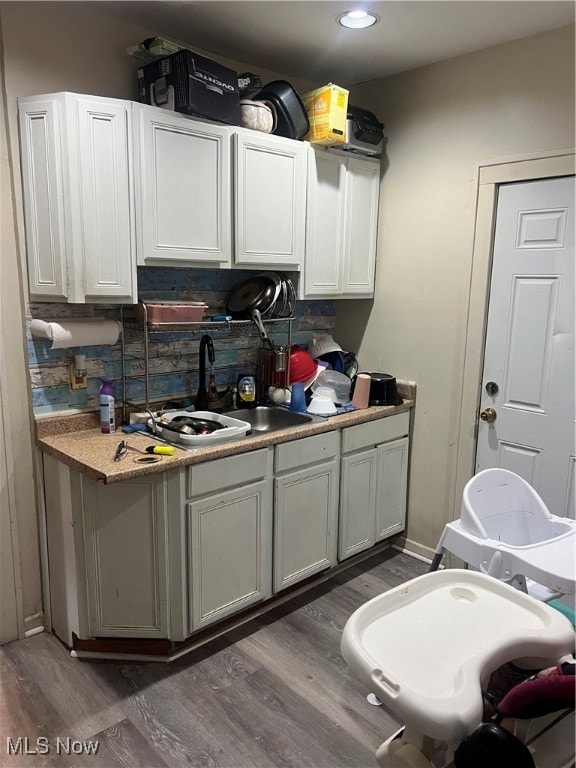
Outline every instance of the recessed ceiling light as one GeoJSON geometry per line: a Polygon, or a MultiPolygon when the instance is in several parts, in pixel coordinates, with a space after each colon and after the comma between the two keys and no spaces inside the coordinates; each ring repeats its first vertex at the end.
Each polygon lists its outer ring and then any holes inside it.
{"type": "Polygon", "coordinates": [[[338,19],[339,24],[345,27],[353,29],[360,29],[369,27],[375,24],[379,20],[377,15],[372,13],[360,10],[354,10],[341,15],[338,19]]]}

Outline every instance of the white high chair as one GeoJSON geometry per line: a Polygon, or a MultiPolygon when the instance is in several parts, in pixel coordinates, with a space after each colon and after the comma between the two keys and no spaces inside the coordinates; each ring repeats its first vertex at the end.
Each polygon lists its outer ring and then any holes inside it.
{"type": "Polygon", "coordinates": [[[499,580],[507,582],[541,600],[547,601],[565,595],[575,593],[576,565],[576,521],[552,515],[538,494],[523,478],[507,470],[495,468],[485,470],[473,476],[464,488],[461,518],[446,525],[439,542],[430,570],[436,570],[446,552],[452,553],[471,566],[499,580]]]}
{"type": "MultiPolygon", "coordinates": [[[[444,766],[453,766],[452,758],[461,741],[475,733],[482,723],[483,709],[482,690],[492,672],[507,662],[528,656],[541,662],[535,668],[553,666],[560,657],[573,651],[576,636],[568,619],[551,607],[492,577],[471,570],[451,569],[425,574],[375,597],[353,613],[344,629],[341,645],[342,655],[354,673],[378,699],[405,723],[405,727],[382,744],[375,754],[381,768],[431,768],[442,752],[445,756],[444,766]]],[[[549,761],[546,754],[546,761],[537,763],[503,758],[489,768],[505,765],[510,768],[535,764],[540,768],[560,768],[566,762],[549,761]]],[[[500,729],[503,736],[508,737],[532,760],[526,746],[507,731],[500,729]]],[[[573,746],[572,727],[569,721],[569,749],[573,746]]],[[[552,753],[558,754],[557,744],[552,753]]]]}

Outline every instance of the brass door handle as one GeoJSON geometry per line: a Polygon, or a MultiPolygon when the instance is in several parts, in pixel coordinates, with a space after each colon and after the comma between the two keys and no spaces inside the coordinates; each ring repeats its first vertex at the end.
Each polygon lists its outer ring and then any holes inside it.
{"type": "Polygon", "coordinates": [[[497,417],[497,412],[492,408],[487,408],[480,413],[480,419],[488,423],[491,423],[495,421],[497,417]]]}

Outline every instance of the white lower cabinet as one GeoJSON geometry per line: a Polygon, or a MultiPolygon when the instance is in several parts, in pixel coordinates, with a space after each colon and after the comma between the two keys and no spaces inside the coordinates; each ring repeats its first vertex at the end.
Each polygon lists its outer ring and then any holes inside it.
{"type": "Polygon", "coordinates": [[[376,510],[377,462],[376,449],[369,450],[343,457],[341,471],[340,511],[338,558],[342,560],[368,548],[375,544],[375,520],[376,510]]]}
{"type": "Polygon", "coordinates": [[[103,485],[75,472],[49,456],[44,456],[44,468],[52,624],[57,635],[72,645],[72,632],[81,638],[94,637],[120,637],[163,638],[168,636],[168,485],[178,479],[175,474],[161,473],[110,485],[103,485]]]}
{"type": "Polygon", "coordinates": [[[339,432],[331,432],[276,446],[275,463],[274,540],[274,593],[284,589],[335,564],[336,560],[337,525],[338,518],[339,432]]]}
{"type": "Polygon", "coordinates": [[[192,467],[189,471],[188,495],[200,497],[186,504],[186,518],[188,557],[187,581],[189,605],[190,633],[271,596],[272,552],[272,449],[263,449],[252,453],[235,456],[192,467]]]}
{"type": "Polygon", "coordinates": [[[409,443],[408,436],[377,446],[377,454],[376,529],[376,542],[380,541],[405,529],[407,492],[408,457],[409,443]]]}
{"type": "Polygon", "coordinates": [[[369,548],[379,541],[403,530],[405,526],[407,482],[409,413],[401,413],[384,419],[343,429],[342,450],[342,463],[339,520],[338,560],[342,561],[369,548]]]}
{"type": "Polygon", "coordinates": [[[82,478],[83,509],[88,599],[89,632],[91,636],[167,637],[167,520],[164,479],[162,475],[152,475],[107,486],[82,478]]]}
{"type": "Polygon", "coordinates": [[[72,647],[77,639],[130,638],[184,641],[203,629],[254,606],[401,531],[405,522],[409,413],[400,413],[386,418],[239,454],[105,485],[86,477],[44,453],[43,457],[48,549],[51,620],[54,632],[72,647]]]}

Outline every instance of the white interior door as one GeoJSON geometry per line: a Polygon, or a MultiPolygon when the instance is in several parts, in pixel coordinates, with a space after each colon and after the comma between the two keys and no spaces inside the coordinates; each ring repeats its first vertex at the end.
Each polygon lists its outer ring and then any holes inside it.
{"type": "Polygon", "coordinates": [[[574,517],[575,443],[574,266],[574,176],[555,179],[502,185],[499,190],[485,354],[477,444],[476,472],[491,467],[507,468],[525,478],[542,497],[552,513],[574,517]]]}

